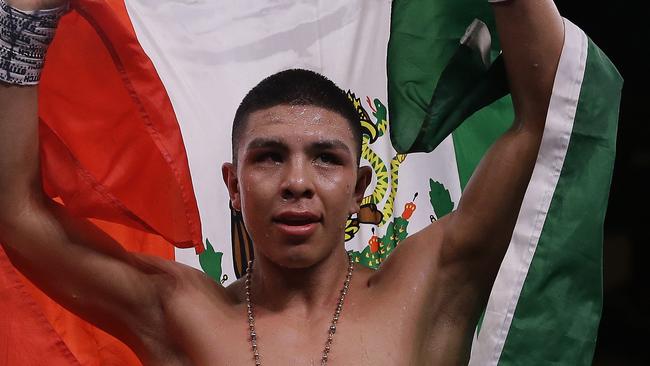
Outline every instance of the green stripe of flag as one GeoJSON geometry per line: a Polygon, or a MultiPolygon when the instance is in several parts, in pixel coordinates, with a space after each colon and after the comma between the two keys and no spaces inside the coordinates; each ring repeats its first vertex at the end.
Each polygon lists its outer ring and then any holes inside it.
{"type": "MultiPolygon", "coordinates": [[[[460,40],[469,24],[475,19],[481,19],[495,35],[494,19],[488,3],[482,0],[444,0],[435,2],[423,0],[395,0],[392,7],[391,30],[388,52],[388,79],[389,107],[392,123],[391,138],[397,151],[431,151],[431,146],[424,146],[428,142],[436,145],[441,140],[429,141],[418,141],[418,134],[427,127],[426,122],[430,117],[432,98],[441,75],[458,49],[460,40]]],[[[464,189],[474,169],[491,144],[510,126],[513,118],[511,97],[507,96],[469,116],[453,133],[454,148],[461,188],[464,189]]],[[[491,58],[495,58],[500,52],[499,40],[494,36],[491,47],[491,58]]],[[[450,109],[458,108],[458,102],[449,104],[450,109]]],[[[457,124],[449,119],[446,123],[457,124]]]]}
{"type": "MultiPolygon", "coordinates": [[[[418,140],[418,135],[430,129],[428,124],[440,113],[440,108],[431,109],[432,98],[441,75],[458,49],[460,40],[466,29],[474,19],[479,19],[486,23],[490,29],[494,29],[494,21],[488,3],[482,0],[443,0],[439,1],[417,0],[394,0],[392,6],[391,31],[388,49],[388,96],[391,121],[391,139],[397,151],[430,151],[441,139],[432,142],[418,140]]],[[[501,134],[512,120],[510,106],[507,101],[489,107],[469,119],[468,123],[481,126],[482,131],[493,138],[501,134]]],[[[491,141],[484,142],[485,135],[477,139],[481,142],[461,151],[461,160],[471,162],[478,161],[491,141]]],[[[454,111],[454,107],[464,101],[463,100],[438,100],[436,106],[442,106],[444,110],[454,111]]],[[[497,40],[493,38],[491,58],[498,56],[499,48],[497,40]]],[[[460,169],[467,179],[471,173],[472,169],[460,169]]],[[[469,134],[473,134],[475,130],[471,129],[469,134]]],[[[463,163],[463,167],[472,165],[463,163]]]]}
{"type": "Polygon", "coordinates": [[[622,80],[611,61],[589,40],[586,66],[570,141],[563,167],[526,281],[523,287],[505,345],[498,365],[536,365],[552,363],[556,365],[591,365],[602,304],[602,254],[603,226],[614,162],[617,124],[622,80]]]}
{"type": "MultiPolygon", "coordinates": [[[[493,291],[490,300],[501,308],[487,314],[487,323],[473,349],[472,365],[550,364],[588,364],[591,360],[602,300],[601,287],[601,263],[602,225],[612,171],[615,132],[621,81],[620,76],[602,53],[590,43],[583,90],[578,88],[580,102],[574,126],[569,125],[565,135],[568,147],[559,148],[562,157],[549,160],[565,162],[561,178],[541,187],[551,189],[544,200],[532,202],[531,209],[542,215],[529,215],[539,231],[521,229],[523,241],[516,249],[504,273],[518,275],[515,282],[511,278],[496,285],[500,291],[493,291]],[[591,84],[610,89],[611,95],[594,95],[591,84]],[[603,103],[604,108],[592,107],[590,100],[603,103]],[[585,121],[599,119],[591,126],[585,121]]],[[[432,97],[443,72],[454,55],[465,29],[475,17],[481,19],[494,29],[489,7],[481,0],[442,1],[394,0],[388,56],[389,104],[392,127],[391,140],[398,151],[428,151],[440,141],[422,141],[422,136],[430,129],[432,97]]],[[[505,97],[469,117],[453,134],[454,146],[460,181],[463,188],[486,150],[500,134],[508,128],[513,118],[510,97],[505,97]]],[[[493,39],[492,58],[498,51],[498,46],[493,39]]]]}

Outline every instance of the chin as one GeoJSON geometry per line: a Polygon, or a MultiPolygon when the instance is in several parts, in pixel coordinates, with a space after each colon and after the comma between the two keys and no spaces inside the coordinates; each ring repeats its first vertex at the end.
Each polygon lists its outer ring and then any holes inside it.
{"type": "Polygon", "coordinates": [[[331,253],[330,248],[319,247],[312,243],[306,242],[306,243],[286,245],[276,248],[270,253],[264,250],[264,255],[271,261],[281,267],[293,269],[302,269],[311,267],[319,263],[328,257],[331,253]]]}
{"type": "Polygon", "coordinates": [[[304,269],[317,265],[331,256],[338,249],[344,244],[344,239],[343,235],[322,235],[326,233],[319,232],[309,235],[285,235],[285,233],[270,231],[262,234],[259,241],[255,240],[256,236],[252,238],[255,245],[256,254],[263,256],[269,261],[281,267],[291,269],[304,269]]]}
{"type": "Polygon", "coordinates": [[[301,246],[308,246],[306,245],[302,245],[298,246],[292,247],[284,253],[279,256],[277,263],[285,268],[298,269],[308,268],[313,266],[325,258],[325,255],[320,255],[313,250],[315,248],[301,248],[301,246]]]}

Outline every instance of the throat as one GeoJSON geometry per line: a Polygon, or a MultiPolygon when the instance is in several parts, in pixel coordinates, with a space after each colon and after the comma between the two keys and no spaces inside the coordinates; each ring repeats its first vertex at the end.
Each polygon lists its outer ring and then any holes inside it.
{"type": "MultiPolygon", "coordinates": [[[[350,290],[350,285],[354,268],[353,260],[346,254],[348,264],[343,283],[339,296],[329,328],[327,330],[327,336],[321,358],[321,365],[326,365],[328,361],[328,357],[331,350],[333,339],[336,332],[338,323],[341,317],[346,296],[350,290]]],[[[251,345],[251,349],[256,366],[262,365],[262,357],[259,351],[257,337],[257,331],[255,324],[256,308],[252,300],[253,288],[253,278],[252,274],[254,270],[254,262],[249,262],[248,268],[245,281],[245,296],[250,339],[251,345]]]]}
{"type": "Polygon", "coordinates": [[[331,307],[336,301],[340,294],[341,287],[345,280],[348,272],[350,261],[346,252],[342,249],[338,255],[334,255],[313,266],[302,268],[289,268],[280,266],[261,256],[256,256],[254,263],[248,265],[255,269],[246,275],[250,279],[252,300],[266,311],[277,312],[291,312],[298,315],[302,312],[312,313],[323,307],[331,307]]]}

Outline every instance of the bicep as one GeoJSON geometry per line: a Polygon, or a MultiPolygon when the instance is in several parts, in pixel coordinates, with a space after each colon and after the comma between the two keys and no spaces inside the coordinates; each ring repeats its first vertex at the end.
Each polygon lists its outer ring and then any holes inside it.
{"type": "Polygon", "coordinates": [[[463,193],[457,209],[404,240],[381,266],[376,276],[376,282],[390,293],[396,293],[413,288],[419,289],[420,295],[409,293],[409,297],[420,298],[426,309],[438,309],[433,313],[473,317],[484,306],[510,240],[537,155],[540,135],[523,129],[513,128],[505,133],[490,149],[474,173],[463,193]],[[406,289],[401,287],[406,283],[413,284],[406,289]]]}
{"type": "Polygon", "coordinates": [[[459,243],[453,242],[445,231],[452,213],[426,227],[402,241],[374,275],[372,281],[380,293],[386,293],[410,303],[425,320],[425,324],[434,325],[441,319],[453,318],[463,322],[469,321],[475,318],[487,296],[483,285],[486,275],[484,265],[474,256],[461,255],[463,250],[458,247],[459,243]]]}
{"type": "Polygon", "coordinates": [[[505,133],[489,150],[473,174],[463,193],[457,208],[440,223],[445,234],[445,239],[441,249],[441,263],[452,272],[467,274],[457,277],[463,279],[483,293],[488,293],[496,276],[511,239],[525,193],[534,168],[541,139],[541,134],[523,129],[513,128],[505,133]]]}
{"type": "Polygon", "coordinates": [[[165,277],[164,271],[151,262],[127,252],[116,242],[88,221],[73,217],[56,203],[48,202],[43,204],[25,208],[9,223],[3,224],[12,226],[2,231],[2,241],[9,257],[17,268],[53,299],[80,316],[121,338],[136,336],[140,327],[146,326],[146,322],[154,318],[159,301],[159,284],[165,277]]]}

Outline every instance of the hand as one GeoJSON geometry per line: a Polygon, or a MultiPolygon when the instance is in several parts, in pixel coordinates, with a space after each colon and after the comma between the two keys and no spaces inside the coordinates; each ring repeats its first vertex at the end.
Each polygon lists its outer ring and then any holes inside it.
{"type": "Polygon", "coordinates": [[[50,9],[62,6],[68,2],[68,0],[5,0],[6,3],[17,9],[28,11],[35,10],[50,9]]]}

